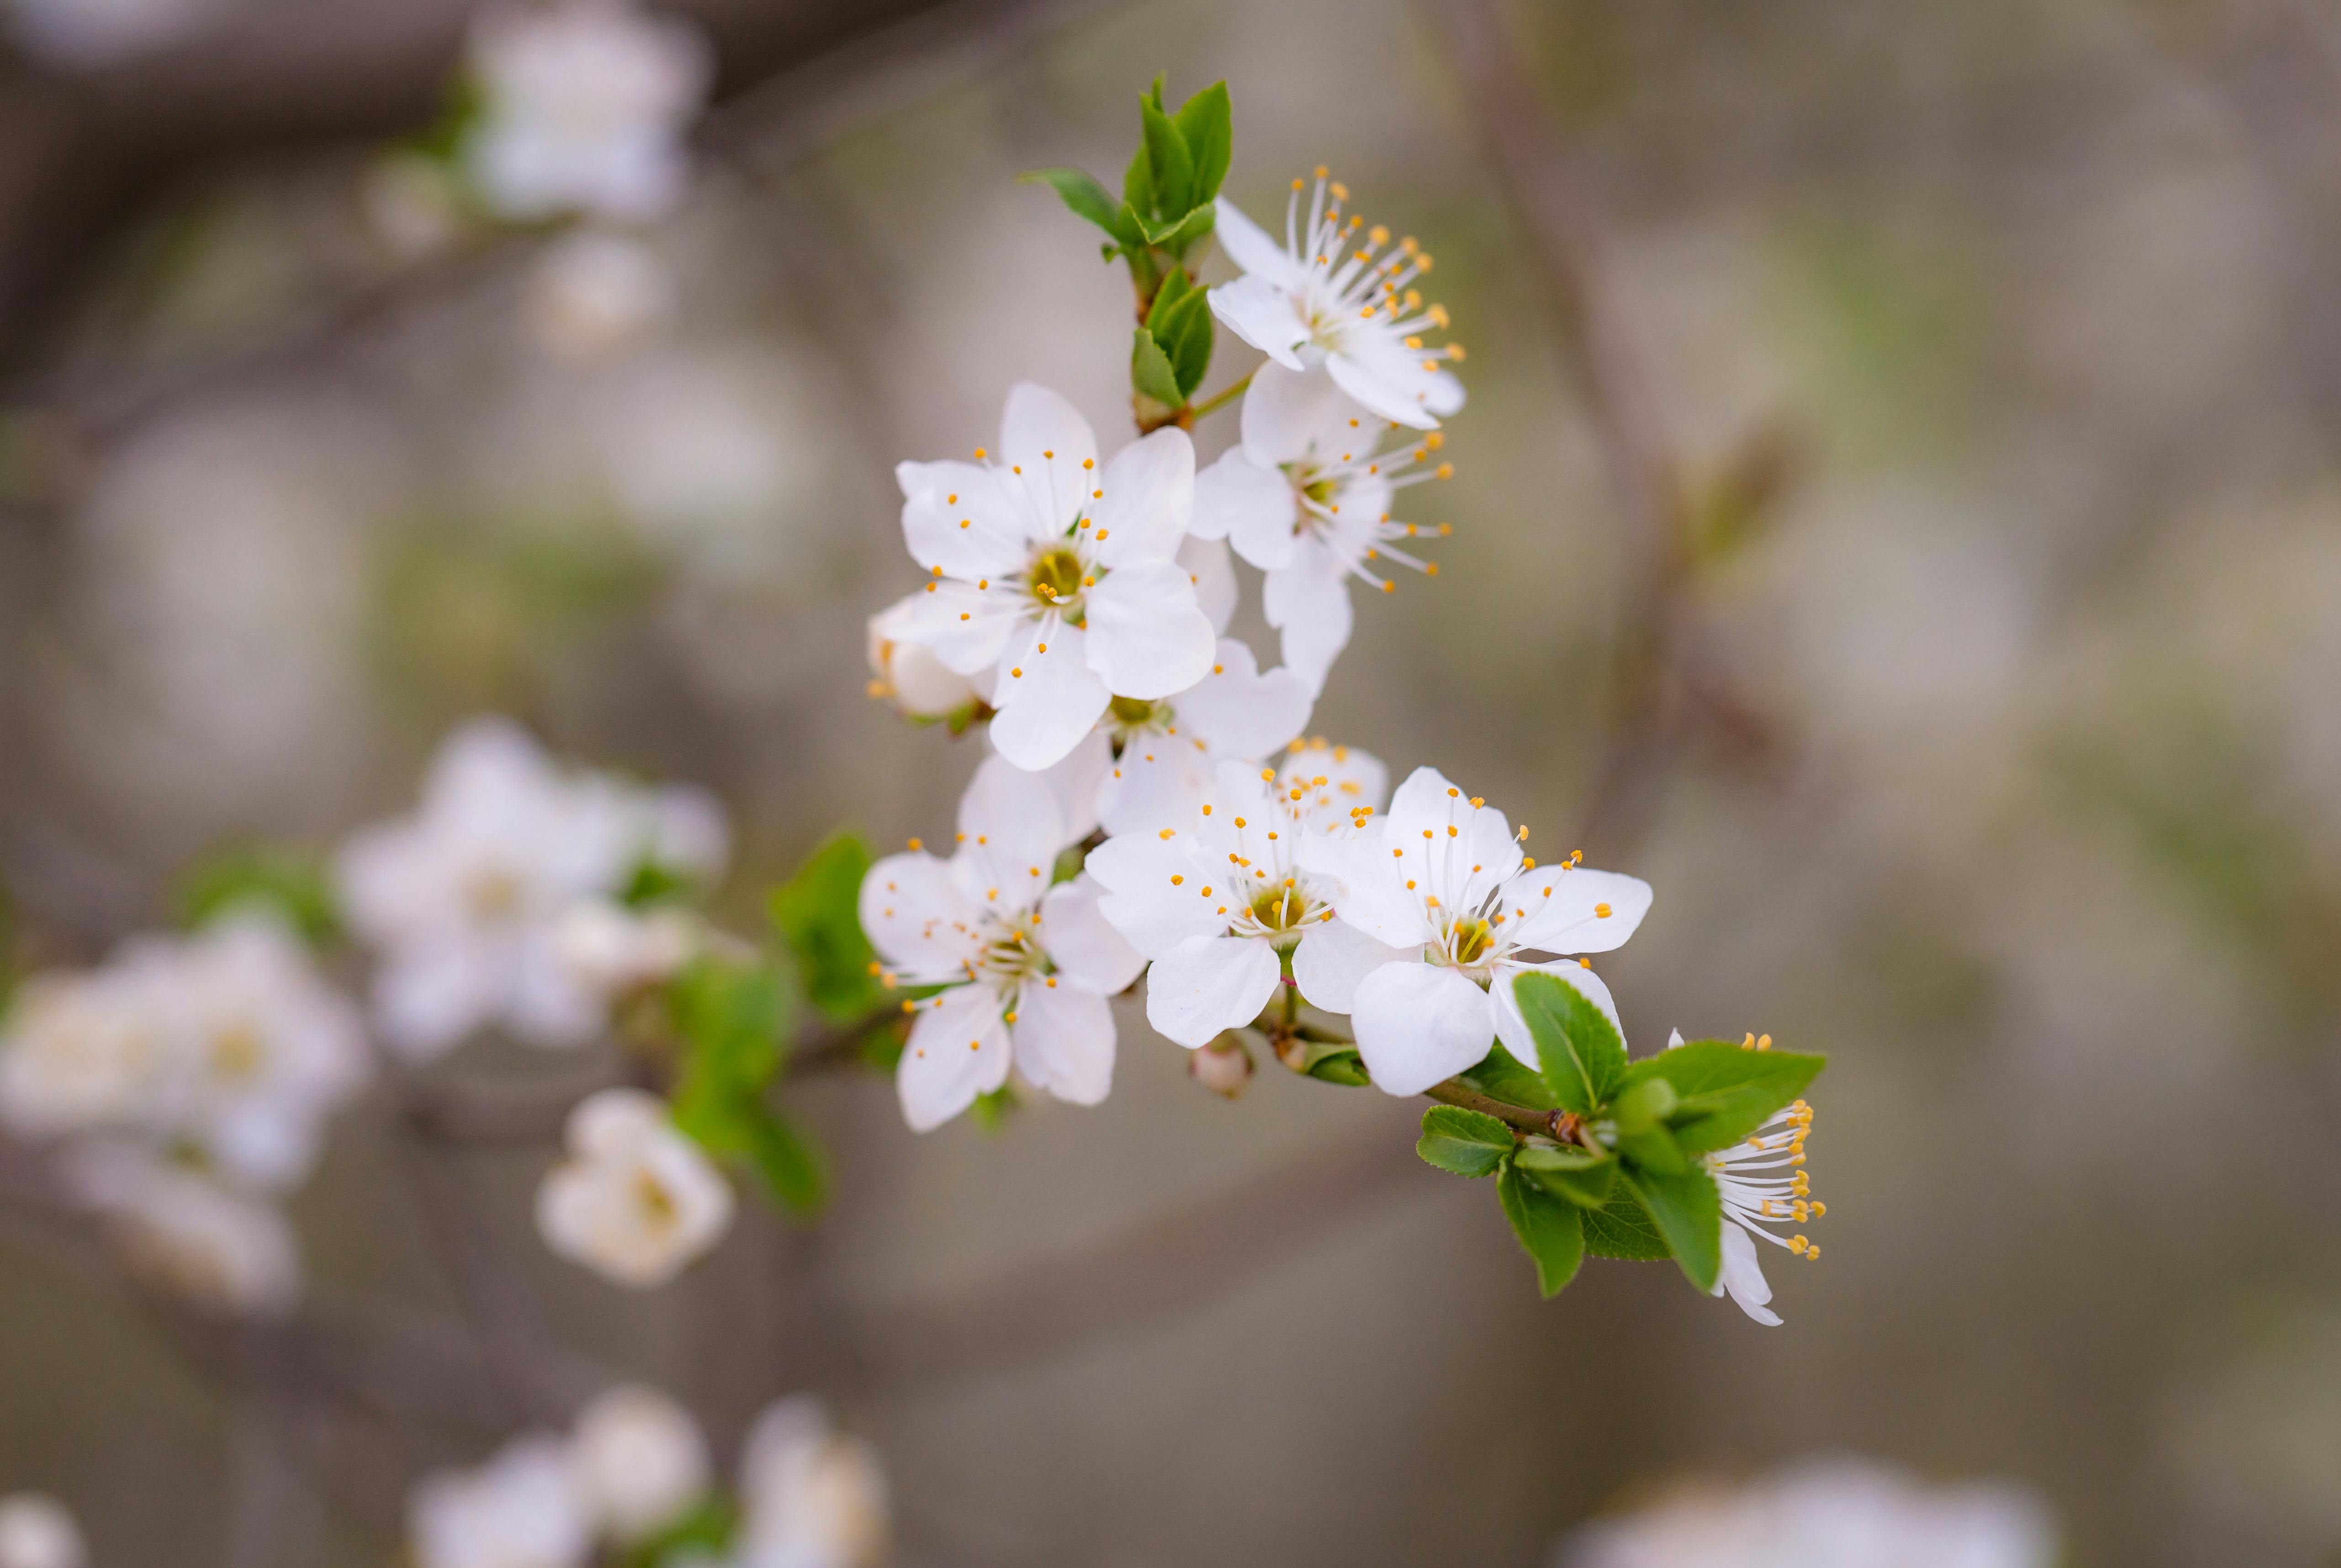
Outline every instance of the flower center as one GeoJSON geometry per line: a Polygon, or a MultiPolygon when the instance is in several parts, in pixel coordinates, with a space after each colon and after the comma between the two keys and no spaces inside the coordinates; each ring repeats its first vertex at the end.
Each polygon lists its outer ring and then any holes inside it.
{"type": "Polygon", "coordinates": [[[483,921],[498,921],[513,914],[520,901],[522,889],[519,878],[500,867],[483,867],[474,871],[466,880],[464,888],[465,898],[474,917],[483,921]]]}
{"type": "Polygon", "coordinates": [[[1340,490],[1339,482],[1331,478],[1320,477],[1301,483],[1300,487],[1302,495],[1308,500],[1319,505],[1328,505],[1340,490]]]}
{"type": "Polygon", "coordinates": [[[234,1081],[247,1080],[257,1073],[264,1059],[265,1048],[256,1032],[248,1026],[238,1026],[223,1031],[214,1037],[211,1047],[211,1059],[214,1069],[221,1077],[234,1081]]]}
{"type": "Polygon", "coordinates": [[[1468,966],[1477,962],[1486,954],[1492,942],[1492,926],[1485,918],[1468,918],[1455,922],[1449,933],[1449,948],[1457,966],[1468,966]]]}
{"type": "Polygon", "coordinates": [[[635,1196],[643,1215],[652,1226],[662,1227],[672,1224],[678,1217],[679,1210],[673,1197],[661,1182],[648,1171],[637,1172],[635,1182],[635,1196]]]}
{"type": "Polygon", "coordinates": [[[1133,730],[1148,728],[1155,724],[1161,709],[1161,704],[1124,697],[1114,697],[1110,700],[1109,712],[1113,721],[1120,727],[1133,730]]]}
{"type": "Polygon", "coordinates": [[[1084,571],[1081,559],[1071,547],[1060,545],[1044,551],[1034,559],[1030,571],[1029,581],[1033,596],[1046,605],[1061,606],[1077,598],[1083,585],[1084,571]]]}
{"type": "Polygon", "coordinates": [[[1268,933],[1281,933],[1290,930],[1300,924],[1307,906],[1307,900],[1294,887],[1280,885],[1260,893],[1250,906],[1252,918],[1268,933]]]}

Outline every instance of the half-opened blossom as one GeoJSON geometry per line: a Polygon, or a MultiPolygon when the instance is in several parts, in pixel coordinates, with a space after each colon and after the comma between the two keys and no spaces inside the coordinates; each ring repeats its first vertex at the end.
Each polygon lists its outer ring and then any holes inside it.
{"type": "Polygon", "coordinates": [[[612,1087],[587,1097],[572,1111],[564,1135],[569,1158],[548,1174],[536,1195],[538,1230],[553,1250],[620,1284],[643,1288],[664,1284],[714,1245],[729,1226],[735,1200],[725,1179],[698,1146],[672,1125],[663,1100],[640,1090],[612,1087]]]}
{"type": "Polygon", "coordinates": [[[901,629],[920,612],[919,594],[913,594],[869,618],[865,644],[872,674],[868,688],[870,696],[892,702],[902,714],[914,719],[938,719],[972,709],[993,683],[989,670],[972,678],[948,668],[931,648],[902,640],[901,629]]]}
{"type": "Polygon", "coordinates": [[[1319,686],[1351,635],[1353,617],[1348,590],[1353,579],[1386,593],[1396,586],[1379,566],[1386,561],[1433,575],[1437,566],[1413,555],[1407,541],[1449,531],[1392,521],[1391,510],[1399,490],[1450,474],[1451,465],[1433,461],[1442,436],[1409,433],[1406,445],[1380,451],[1384,436],[1399,428],[1344,393],[1323,368],[1297,372],[1270,361],[1257,372],[1240,409],[1242,441],[1197,477],[1193,531],[1201,538],[1228,540],[1238,555],[1264,572],[1262,605],[1266,620],[1281,633],[1283,664],[1319,686]]]}
{"type": "Polygon", "coordinates": [[[1309,994],[1320,1006],[1350,1014],[1357,1044],[1375,1083],[1393,1095],[1415,1095],[1481,1060],[1494,1037],[1530,1067],[1539,1063],[1535,1044],[1511,991],[1514,978],[1530,970],[1554,974],[1589,997],[1615,1022],[1617,1011],[1605,985],[1588,968],[1555,958],[1613,950],[1631,936],[1649,907],[1652,891],[1638,878],[1563,864],[1538,868],[1526,859],[1504,814],[1460,790],[1434,769],[1421,768],[1400,787],[1378,829],[1340,846],[1339,922],[1362,939],[1337,948],[1344,966],[1317,972],[1309,994]]]}
{"type": "Polygon", "coordinates": [[[87,1554],[84,1536],[71,1513],[55,1499],[40,1494],[18,1493],[0,1498],[0,1568],[85,1568],[87,1554]]]}
{"type": "Polygon", "coordinates": [[[100,1216],[129,1268],[164,1289],[216,1312],[271,1317],[291,1310],[301,1292],[301,1271],[294,1237],[282,1214],[269,1203],[186,1166],[125,1145],[100,1144],[75,1149],[65,1168],[66,1184],[76,1198],[100,1216]]]}
{"type": "Polygon", "coordinates": [[[887,1488],[882,1465],[869,1444],[836,1434],[822,1404],[811,1395],[795,1395],[765,1410],[750,1432],[741,1466],[742,1518],[739,1568],[873,1568],[886,1557],[890,1532],[887,1488]]]}
{"type": "Polygon", "coordinates": [[[504,5],[483,14],[473,26],[469,53],[483,101],[483,114],[463,145],[463,165],[485,203],[503,216],[525,221],[579,212],[620,220],[652,218],[673,204],[689,177],[683,133],[704,102],[713,66],[709,45],[695,26],[672,16],[650,17],[621,0],[561,0],[551,5],[504,5]]]}
{"type": "Polygon", "coordinates": [[[1215,640],[1212,622],[1198,603],[1196,577],[1177,561],[1191,517],[1194,473],[1192,447],[1184,431],[1167,427],[1126,446],[1101,469],[1089,424],[1057,393],[1023,382],[1009,393],[997,460],[978,449],[977,461],[898,464],[906,542],[931,578],[892,634],[895,640],[930,648],[948,669],[969,677],[994,669],[992,743],[1018,767],[1037,771],[1060,760],[1091,729],[1114,697],[1151,700],[1183,692],[1210,670],[1215,640]]]}
{"type": "Polygon", "coordinates": [[[513,1439],[484,1464],[470,1471],[443,1471],[425,1477],[410,1496],[408,1509],[409,1544],[417,1568],[583,1568],[593,1551],[592,1527],[566,1443],[555,1436],[537,1434],[513,1439]]]}
{"type": "Polygon", "coordinates": [[[1819,1247],[1800,1232],[1784,1236],[1770,1227],[1792,1228],[1826,1215],[1826,1205],[1811,1198],[1803,1152],[1814,1113],[1801,1098],[1778,1112],[1744,1142],[1704,1156],[1723,1203],[1722,1269],[1713,1294],[1727,1295],[1751,1318],[1770,1326],[1782,1321],[1768,1306],[1772,1292],[1763,1275],[1755,1241],[1760,1238],[1801,1257],[1818,1258],[1819,1247]]]}
{"type": "Polygon", "coordinates": [[[906,1120],[914,1130],[931,1130],[1006,1083],[1012,1067],[1035,1087],[1058,1098],[1089,1106],[1103,1100],[1111,1087],[1117,1037],[1108,997],[1131,983],[1144,962],[1098,913],[1099,886],[1086,876],[1051,887],[1057,854],[1069,843],[1057,799],[1047,781],[995,755],[981,764],[960,804],[958,849],[948,862],[919,848],[882,859],[868,872],[860,893],[860,918],[893,985],[944,987],[925,1000],[905,1005],[917,1014],[898,1067],[898,1094],[906,1120]]]}
{"type": "Polygon", "coordinates": [[[645,1385],[625,1384],[608,1389],[591,1401],[578,1415],[571,1437],[571,1458],[581,1499],[597,1531],[625,1545],[645,1539],[679,1518],[707,1494],[712,1474],[706,1442],[692,1414],[669,1395],[645,1385]]]}
{"type": "Polygon", "coordinates": [[[1288,962],[1304,997],[1323,1006],[1311,983],[1320,973],[1346,978],[1356,935],[1333,924],[1335,847],[1356,836],[1380,804],[1387,777],[1379,760],[1349,748],[1298,748],[1281,774],[1247,762],[1222,763],[1206,797],[1176,819],[1111,837],[1087,858],[1087,869],[1108,891],[1100,910],[1151,964],[1148,985],[1148,1021],[1168,1038],[1193,1048],[1252,1021],[1277,994],[1288,962]],[[1330,943],[1342,954],[1330,958],[1319,949],[1330,943]]]}
{"type": "Polygon", "coordinates": [[[606,1023],[606,1001],[563,965],[557,940],[558,921],[579,900],[618,895],[645,865],[689,878],[712,879],[729,852],[722,811],[702,791],[670,787],[651,792],[607,776],[561,770],[520,728],[502,719],[478,719],[457,729],[441,745],[413,816],[362,830],[344,845],[336,870],[344,911],[356,935],[381,955],[374,984],[374,1014],[386,1045],[414,1060],[440,1056],[479,1028],[499,1025],[530,1044],[581,1045],[606,1023]]]}
{"type": "Polygon", "coordinates": [[[1210,290],[1210,307],[1220,322],[1278,364],[1297,372],[1320,360],[1339,387],[1378,416],[1420,429],[1433,429],[1465,402],[1463,387],[1441,364],[1463,358],[1459,345],[1425,346],[1424,334],[1447,328],[1447,313],[1409,286],[1433,263],[1410,237],[1392,245],[1389,230],[1342,212],[1348,191],[1320,169],[1304,226],[1300,218],[1303,182],[1294,180],[1281,245],[1222,196],[1217,200],[1216,236],[1244,276],[1210,290]]]}

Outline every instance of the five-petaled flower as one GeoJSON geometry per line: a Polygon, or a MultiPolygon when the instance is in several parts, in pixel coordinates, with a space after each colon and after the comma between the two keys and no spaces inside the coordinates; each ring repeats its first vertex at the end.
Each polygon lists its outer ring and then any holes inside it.
{"type": "Polygon", "coordinates": [[[1530,969],[1555,974],[1587,996],[1615,1022],[1616,1009],[1604,983],[1578,962],[1538,961],[1532,955],[1579,955],[1613,950],[1630,937],[1651,904],[1651,888],[1638,878],[1563,864],[1538,868],[1526,858],[1503,813],[1464,793],[1434,769],[1421,768],[1400,787],[1378,829],[1339,846],[1339,921],[1360,938],[1339,948],[1346,966],[1316,976],[1310,995],[1321,1007],[1350,1013],[1358,1047],[1375,1083],[1393,1095],[1417,1095],[1483,1058],[1493,1037],[1531,1068],[1538,1064],[1537,1047],[1512,993],[1512,978],[1530,969]]]}
{"type": "Polygon", "coordinates": [[[661,1285],[716,1244],[730,1224],[735,1204],[729,1186],[698,1145],[674,1126],[662,1099],[633,1088],[610,1088],[588,1097],[571,1112],[564,1133],[570,1159],[548,1173],[538,1191],[536,1211],[540,1233],[552,1249],[617,1283],[638,1287],[661,1285]]]}
{"type": "Polygon", "coordinates": [[[886,965],[889,985],[942,987],[923,1000],[904,1003],[916,1015],[898,1068],[898,1093],[907,1123],[920,1132],[940,1126],[1006,1083],[1012,1065],[1032,1085],[1061,1099],[1085,1105],[1101,1102],[1111,1088],[1117,1035],[1107,998],[1134,980],[1144,961],[1099,914],[1099,886],[1087,877],[1051,887],[1054,862],[1067,843],[1061,810],[1047,781],[993,756],[982,764],[960,803],[958,852],[947,862],[918,848],[882,859],[867,873],[859,896],[862,924],[886,965]]]}
{"type": "Polygon", "coordinates": [[[1006,401],[999,459],[899,464],[905,541],[931,579],[889,630],[892,640],[930,648],[948,669],[970,677],[994,669],[992,742],[1017,767],[1038,771],[1058,762],[1090,731],[1115,697],[1148,701],[1187,690],[1211,671],[1216,631],[1198,600],[1196,580],[1177,559],[1190,521],[1194,485],[1193,449],[1184,431],[1167,427],[1126,446],[1101,470],[1091,426],[1058,394],[1021,382],[1006,401]]]}
{"type": "Polygon", "coordinates": [[[1210,290],[1210,305],[1221,323],[1279,364],[1299,372],[1319,358],[1340,388],[1378,416],[1420,429],[1432,429],[1464,405],[1464,388],[1439,362],[1462,359],[1459,345],[1424,346],[1424,333],[1448,326],[1444,308],[1424,303],[1410,283],[1432,264],[1410,237],[1391,247],[1390,231],[1342,213],[1347,189],[1320,168],[1304,229],[1299,224],[1302,182],[1294,180],[1281,246],[1222,196],[1217,200],[1216,236],[1244,276],[1210,290]]]}

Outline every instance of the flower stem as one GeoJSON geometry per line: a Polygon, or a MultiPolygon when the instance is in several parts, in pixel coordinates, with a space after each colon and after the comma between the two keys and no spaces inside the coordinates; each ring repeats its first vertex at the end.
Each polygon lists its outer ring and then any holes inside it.
{"type": "Polygon", "coordinates": [[[1558,1137],[1559,1112],[1542,1111],[1499,1101],[1464,1087],[1459,1080],[1449,1078],[1425,1091],[1427,1098],[1494,1116],[1520,1130],[1558,1137]]]}
{"type": "Polygon", "coordinates": [[[1255,372],[1247,372],[1245,375],[1199,404],[1191,406],[1192,418],[1200,419],[1216,411],[1241,395],[1249,387],[1255,372]]]}

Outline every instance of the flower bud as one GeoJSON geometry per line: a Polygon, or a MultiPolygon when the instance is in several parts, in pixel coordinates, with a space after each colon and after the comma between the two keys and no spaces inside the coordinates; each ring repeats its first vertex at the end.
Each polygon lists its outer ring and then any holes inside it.
{"type": "Polygon", "coordinates": [[[1231,1101],[1238,1098],[1247,1090],[1255,1071],[1252,1056],[1242,1043],[1225,1035],[1189,1054],[1189,1075],[1201,1087],[1231,1101]]]}
{"type": "Polygon", "coordinates": [[[895,634],[910,604],[904,600],[870,618],[867,640],[872,694],[889,699],[902,713],[913,718],[941,718],[967,708],[978,700],[978,691],[969,679],[948,669],[930,649],[899,640],[895,634]]]}

